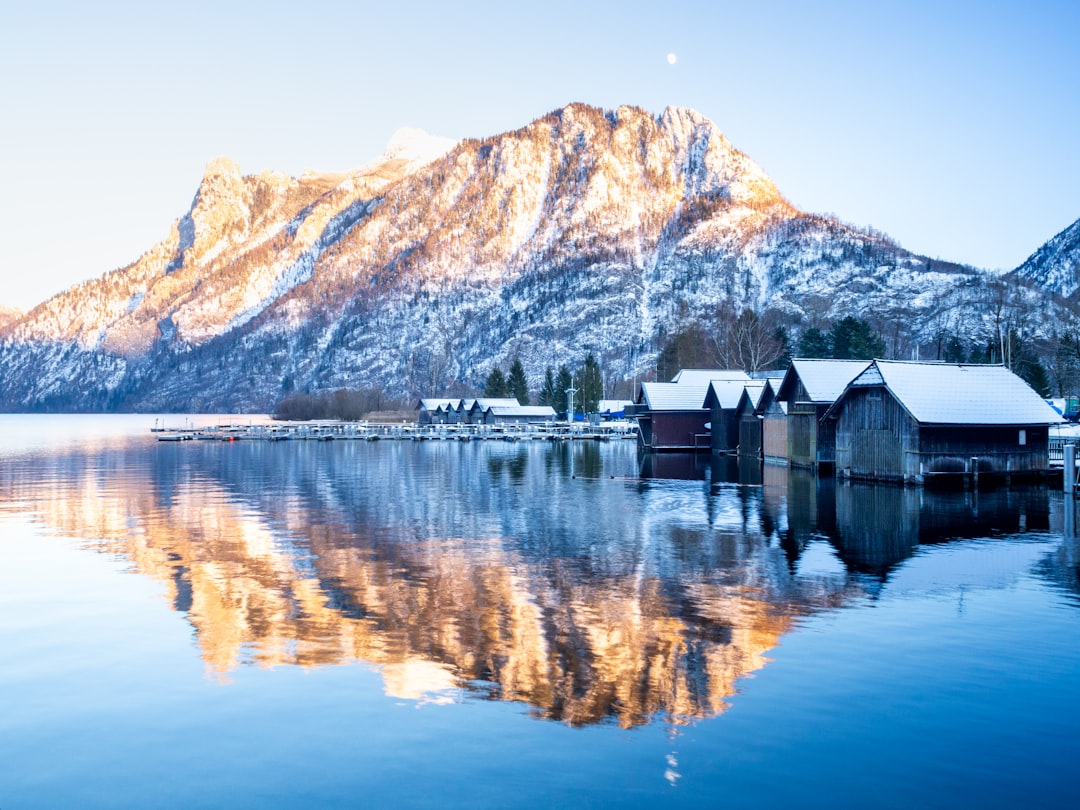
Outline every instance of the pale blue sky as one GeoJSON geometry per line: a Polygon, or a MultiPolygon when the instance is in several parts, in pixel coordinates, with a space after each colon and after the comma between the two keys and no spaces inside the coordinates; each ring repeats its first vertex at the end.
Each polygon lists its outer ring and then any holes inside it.
{"type": "Polygon", "coordinates": [[[611,108],[631,103],[659,114],[667,105],[690,106],[713,120],[732,142],[762,166],[793,204],[884,231],[913,251],[990,268],[1012,268],[1053,235],[1080,217],[1080,2],[1025,0],[1014,2],[783,2],[476,2],[291,2],[81,3],[43,1],[20,6],[4,1],[0,41],[0,273],[0,303],[27,308],[72,284],[127,264],[159,240],[190,204],[207,161],[222,154],[234,158],[245,172],[351,169],[379,156],[393,131],[408,125],[449,137],[480,137],[510,130],[573,100],[611,108]]]}

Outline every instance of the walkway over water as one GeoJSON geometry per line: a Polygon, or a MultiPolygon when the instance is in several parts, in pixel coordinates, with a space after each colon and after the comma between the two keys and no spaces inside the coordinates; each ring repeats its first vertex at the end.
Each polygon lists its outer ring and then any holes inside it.
{"type": "Polygon", "coordinates": [[[325,421],[261,424],[223,424],[201,427],[156,427],[151,429],[158,441],[237,441],[241,440],[284,441],[290,440],[313,441],[353,440],[364,441],[391,440],[432,441],[482,441],[486,440],[519,441],[527,440],[548,441],[590,440],[599,441],[636,439],[636,425],[629,422],[611,422],[598,425],[569,425],[565,423],[421,425],[414,423],[389,424],[383,423],[325,421]]]}

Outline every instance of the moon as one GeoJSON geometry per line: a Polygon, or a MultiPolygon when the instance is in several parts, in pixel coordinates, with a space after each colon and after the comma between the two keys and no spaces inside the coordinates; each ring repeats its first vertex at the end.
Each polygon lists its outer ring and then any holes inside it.
{"type": "Polygon", "coordinates": [[[673,65],[677,62],[677,57],[675,53],[668,53],[666,59],[669,64],[673,65]]]}

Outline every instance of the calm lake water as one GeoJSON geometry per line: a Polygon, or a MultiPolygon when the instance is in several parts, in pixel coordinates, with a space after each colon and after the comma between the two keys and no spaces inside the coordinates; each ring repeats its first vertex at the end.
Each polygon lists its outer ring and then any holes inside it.
{"type": "Polygon", "coordinates": [[[672,455],[640,461],[634,443],[155,442],[152,417],[0,416],[0,808],[183,807],[1074,807],[1080,744],[1080,552],[1071,505],[1046,488],[946,493],[836,483],[788,472],[672,455]]]}

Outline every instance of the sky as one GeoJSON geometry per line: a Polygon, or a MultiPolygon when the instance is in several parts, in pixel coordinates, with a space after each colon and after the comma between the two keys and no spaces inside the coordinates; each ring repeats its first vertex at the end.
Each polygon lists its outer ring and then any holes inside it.
{"type": "Polygon", "coordinates": [[[228,155],[247,173],[349,170],[377,158],[394,132],[406,126],[453,138],[484,137],[512,130],[573,101],[611,109],[627,103],[660,114],[668,105],[691,107],[712,120],[734,145],[762,166],[788,200],[801,209],[884,231],[910,251],[990,269],[1011,269],[1080,216],[1080,3],[1068,0],[736,2],[546,0],[542,3],[334,1],[236,3],[222,0],[173,4],[103,0],[96,3],[4,0],[0,44],[0,304],[27,309],[74,284],[129,264],[162,239],[191,203],[208,160],[228,155]]]}

